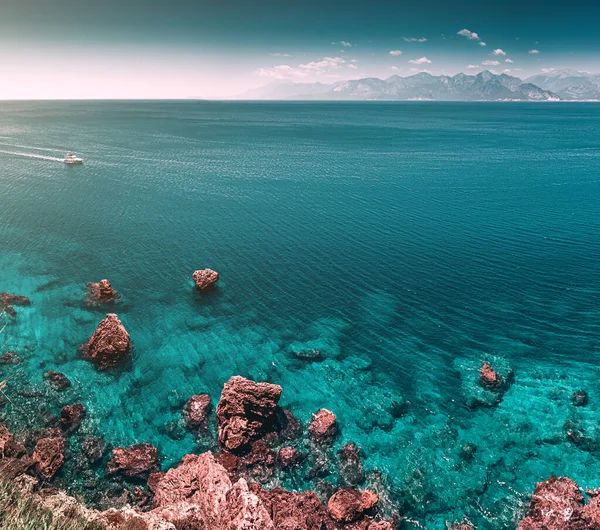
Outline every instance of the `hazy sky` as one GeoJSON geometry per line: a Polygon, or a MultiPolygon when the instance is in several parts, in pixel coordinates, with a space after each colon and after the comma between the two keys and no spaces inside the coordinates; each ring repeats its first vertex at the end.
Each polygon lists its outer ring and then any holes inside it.
{"type": "Polygon", "coordinates": [[[122,98],[233,97],[250,88],[279,80],[332,82],[341,79],[374,76],[384,78],[393,74],[406,75],[425,69],[434,74],[476,73],[486,68],[523,77],[548,68],[576,68],[600,73],[600,1],[506,0],[491,2],[484,0],[335,1],[327,0],[280,1],[130,0],[0,0],[0,98],[122,98]]]}

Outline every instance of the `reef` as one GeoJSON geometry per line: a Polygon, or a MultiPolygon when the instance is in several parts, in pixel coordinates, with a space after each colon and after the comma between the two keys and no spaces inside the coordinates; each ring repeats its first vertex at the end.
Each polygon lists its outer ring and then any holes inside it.
{"type": "Polygon", "coordinates": [[[25,296],[21,295],[11,294],[7,292],[0,292],[0,312],[5,313],[14,318],[17,314],[17,312],[13,306],[23,307],[30,306],[32,302],[25,296]]]}

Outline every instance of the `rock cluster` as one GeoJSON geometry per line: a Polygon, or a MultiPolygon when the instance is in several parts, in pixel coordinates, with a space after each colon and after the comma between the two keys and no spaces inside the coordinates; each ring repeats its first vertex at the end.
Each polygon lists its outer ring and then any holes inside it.
{"type": "Polygon", "coordinates": [[[184,416],[187,427],[192,430],[202,428],[206,428],[208,424],[208,416],[212,408],[210,395],[206,394],[202,394],[198,395],[194,395],[189,399],[184,408],[184,416]]]}
{"type": "Polygon", "coordinates": [[[118,475],[133,479],[147,479],[151,473],[159,471],[160,465],[158,454],[158,450],[151,444],[144,443],[134,445],[128,448],[122,448],[120,447],[113,449],[112,457],[108,462],[106,466],[106,471],[107,475],[112,476],[118,475]]]}
{"type": "Polygon", "coordinates": [[[13,317],[15,317],[17,313],[13,306],[23,307],[31,305],[31,301],[26,297],[22,295],[18,295],[12,294],[5,292],[0,292],[0,312],[3,312],[13,317]]]}
{"type": "Polygon", "coordinates": [[[334,413],[326,409],[322,408],[317,413],[313,414],[312,420],[309,426],[309,433],[311,436],[317,443],[324,444],[330,443],[334,439],[338,432],[337,418],[334,413]]]}
{"type": "Polygon", "coordinates": [[[106,318],[100,322],[96,330],[84,347],[84,351],[94,363],[97,369],[101,370],[116,365],[128,355],[132,348],[132,344],[128,333],[116,314],[106,314],[106,318]]]}
{"type": "Polygon", "coordinates": [[[208,269],[197,270],[192,274],[192,278],[195,284],[198,289],[203,290],[208,288],[214,285],[219,279],[219,275],[216,271],[206,268],[208,269]]]}
{"type": "Polygon", "coordinates": [[[103,279],[98,283],[90,282],[87,284],[88,296],[85,302],[90,305],[97,305],[114,303],[119,301],[119,295],[116,290],[113,289],[110,281],[106,279],[103,279]]]}

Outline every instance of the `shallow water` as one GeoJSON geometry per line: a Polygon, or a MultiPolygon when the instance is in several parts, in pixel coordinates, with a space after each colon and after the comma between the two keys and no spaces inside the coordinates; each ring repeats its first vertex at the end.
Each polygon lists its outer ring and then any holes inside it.
{"type": "Polygon", "coordinates": [[[175,441],[167,426],[179,421],[182,404],[194,393],[210,392],[216,404],[223,383],[234,373],[283,385],[282,403],[306,423],[319,407],[331,408],[341,421],[342,441],[355,441],[364,452],[365,468],[384,472],[404,513],[425,528],[438,529],[466,514],[483,529],[513,528],[535,483],[553,474],[566,474],[588,487],[600,487],[598,388],[600,297],[600,105],[584,104],[91,102],[0,102],[0,290],[28,295],[32,301],[0,335],[1,350],[16,349],[24,362],[16,367],[0,366],[0,376],[18,370],[39,387],[45,369],[58,369],[75,381],[74,393],[88,408],[88,422],[113,444],[155,443],[168,466],[197,447],[192,434],[175,441]],[[104,315],[81,305],[85,283],[107,277],[125,300],[116,310],[136,344],[132,364],[114,373],[99,373],[76,352],[104,315]],[[514,374],[514,383],[496,407],[467,407],[478,392],[477,372],[483,358],[514,374]],[[195,294],[190,272],[207,266],[221,273],[218,291],[195,294]],[[566,439],[564,423],[573,419],[593,442],[583,449],[566,439]],[[319,348],[327,359],[308,364],[293,358],[292,349],[319,348]],[[581,387],[590,393],[589,407],[573,408],[570,394],[581,387]],[[84,157],[85,166],[66,167],[60,160],[67,150],[84,157]],[[473,459],[467,462],[459,453],[466,442],[478,446],[473,459]],[[393,404],[407,401],[405,416],[392,415],[393,404]]]}

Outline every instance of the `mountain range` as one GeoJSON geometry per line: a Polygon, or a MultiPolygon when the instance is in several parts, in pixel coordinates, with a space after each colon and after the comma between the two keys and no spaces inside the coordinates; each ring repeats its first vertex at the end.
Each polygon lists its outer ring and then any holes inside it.
{"type": "Polygon", "coordinates": [[[425,72],[406,77],[394,75],[385,79],[367,78],[341,81],[330,84],[316,83],[275,82],[259,88],[251,90],[242,95],[241,99],[334,100],[434,100],[457,101],[548,101],[571,100],[600,100],[600,75],[596,75],[572,70],[556,70],[527,78],[523,80],[517,77],[485,71],[475,75],[460,73],[454,76],[435,76],[425,72]]]}

